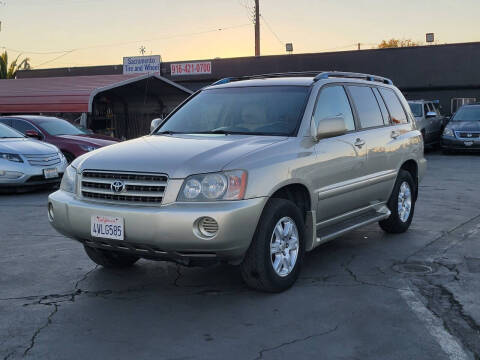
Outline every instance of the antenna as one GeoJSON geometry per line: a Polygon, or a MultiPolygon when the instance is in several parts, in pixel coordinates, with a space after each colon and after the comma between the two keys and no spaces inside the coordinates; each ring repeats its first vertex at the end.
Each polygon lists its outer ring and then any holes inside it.
{"type": "Polygon", "coordinates": [[[144,55],[146,51],[146,47],[142,45],[139,49],[139,53],[140,52],[142,56],[144,55]]]}

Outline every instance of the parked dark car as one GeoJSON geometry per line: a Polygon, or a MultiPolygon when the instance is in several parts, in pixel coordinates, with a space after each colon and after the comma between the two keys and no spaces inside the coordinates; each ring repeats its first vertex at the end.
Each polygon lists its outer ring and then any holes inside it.
{"type": "Polygon", "coordinates": [[[57,146],[62,152],[70,163],[77,157],[87,152],[118,142],[117,139],[103,135],[95,134],[90,134],[76,127],[67,121],[56,117],[52,117],[31,115],[17,115],[13,116],[8,116],[0,117],[0,122],[13,128],[30,137],[38,139],[57,146]]]}
{"type": "Polygon", "coordinates": [[[442,137],[442,147],[445,152],[458,151],[480,151],[480,104],[474,104],[470,105],[464,105],[454,114],[445,127],[442,137]]]}

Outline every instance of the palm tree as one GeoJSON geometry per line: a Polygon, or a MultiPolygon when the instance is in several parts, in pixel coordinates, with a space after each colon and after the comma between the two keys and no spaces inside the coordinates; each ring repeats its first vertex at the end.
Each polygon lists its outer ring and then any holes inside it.
{"type": "Polygon", "coordinates": [[[0,79],[14,79],[18,70],[30,70],[29,58],[25,58],[19,62],[19,59],[21,55],[20,53],[15,60],[9,64],[8,61],[8,55],[6,50],[0,56],[0,79]]]}

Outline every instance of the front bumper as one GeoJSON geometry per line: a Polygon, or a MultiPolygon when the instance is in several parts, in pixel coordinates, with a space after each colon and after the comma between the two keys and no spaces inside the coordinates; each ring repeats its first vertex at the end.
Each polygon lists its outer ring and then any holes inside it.
{"type": "Polygon", "coordinates": [[[26,161],[23,163],[19,163],[8,161],[1,161],[0,170],[10,172],[22,173],[22,175],[17,178],[10,179],[0,176],[0,188],[15,187],[39,186],[60,183],[62,175],[68,165],[66,162],[62,162],[58,165],[42,167],[43,166],[32,166],[26,161]],[[51,179],[45,179],[44,174],[44,169],[52,169],[52,167],[56,169],[59,175],[59,177],[51,179]]]}
{"type": "Polygon", "coordinates": [[[475,138],[471,140],[465,139],[459,139],[451,137],[442,137],[441,142],[441,147],[447,150],[470,151],[480,151],[480,139],[475,138]]]}
{"type": "Polygon", "coordinates": [[[87,245],[118,251],[123,251],[147,258],[168,259],[178,261],[182,259],[188,260],[192,258],[206,258],[231,261],[240,260],[248,248],[267,199],[263,197],[239,201],[223,201],[208,203],[176,203],[155,207],[104,204],[96,202],[90,202],[78,198],[73,194],[60,190],[49,195],[49,205],[53,210],[54,218],[49,217],[51,225],[58,231],[66,236],[77,240],[87,245]],[[91,237],[91,219],[92,215],[109,216],[115,216],[124,218],[124,241],[116,241],[99,239],[91,237]],[[219,230],[214,237],[208,239],[199,237],[195,229],[196,220],[203,216],[209,216],[216,220],[219,226],[219,230]]]}

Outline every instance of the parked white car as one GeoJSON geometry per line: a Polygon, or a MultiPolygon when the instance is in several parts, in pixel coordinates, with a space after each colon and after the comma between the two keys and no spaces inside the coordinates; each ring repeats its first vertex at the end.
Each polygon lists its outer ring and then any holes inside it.
{"type": "Polygon", "coordinates": [[[27,137],[15,130],[5,125],[0,124],[0,190],[30,187],[48,186],[58,184],[68,164],[65,158],[61,152],[56,146],[33,139],[27,137]]]}

